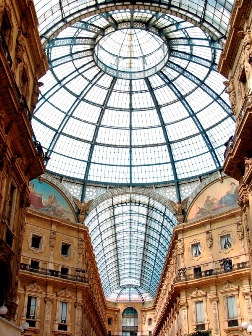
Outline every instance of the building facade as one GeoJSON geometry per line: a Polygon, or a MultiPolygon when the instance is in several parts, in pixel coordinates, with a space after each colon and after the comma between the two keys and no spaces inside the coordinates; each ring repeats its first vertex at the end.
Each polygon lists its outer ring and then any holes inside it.
{"type": "MultiPolygon", "coordinates": [[[[114,300],[106,300],[103,285],[97,264],[94,246],[97,242],[91,240],[93,228],[88,229],[89,215],[98,205],[103,208],[98,193],[87,202],[73,196],[72,190],[67,190],[63,177],[43,175],[49,157],[35,137],[31,122],[43,83],[39,81],[48,69],[48,62],[39,36],[36,10],[32,1],[0,0],[0,20],[1,24],[0,47],[0,215],[1,222],[0,235],[0,305],[8,308],[7,314],[0,318],[0,331],[4,335],[21,334],[20,326],[28,321],[29,327],[21,333],[28,336],[70,335],[101,336],[186,336],[200,331],[217,336],[237,336],[247,334],[241,327],[242,321],[252,322],[251,295],[252,166],[251,97],[252,81],[252,1],[237,0],[233,6],[229,31],[219,62],[219,70],[227,80],[224,84],[229,95],[231,109],[236,122],[234,134],[226,144],[224,172],[217,172],[199,178],[197,186],[178,202],[160,195],[154,186],[148,193],[149,201],[156,200],[176,219],[176,224],[170,232],[170,244],[155,296],[147,300],[134,285],[137,295],[127,297],[129,288],[122,286],[125,291],[114,300]]],[[[134,194],[134,186],[122,189],[106,185],[103,200],[112,198],[112,194],[134,194]]],[[[107,265],[104,258],[104,266],[110,274],[114,274],[113,266],[107,265]]],[[[147,195],[144,189],[140,189],[135,194],[147,195]]],[[[148,216],[151,217],[151,211],[148,203],[148,216]]],[[[157,239],[156,250],[162,241],[157,239]]],[[[101,240],[102,249],[108,246],[101,240]]],[[[105,99],[106,106],[109,97],[109,92],[105,99]]],[[[110,19],[113,28],[117,24],[110,19]]],[[[151,94],[157,108],[157,102],[151,94]]]]}

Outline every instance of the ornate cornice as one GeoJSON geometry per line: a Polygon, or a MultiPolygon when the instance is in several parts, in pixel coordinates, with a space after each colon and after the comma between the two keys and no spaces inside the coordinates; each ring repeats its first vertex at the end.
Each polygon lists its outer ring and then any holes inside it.
{"type": "Polygon", "coordinates": [[[252,9],[252,2],[247,0],[237,0],[234,4],[232,12],[229,23],[230,29],[224,48],[221,55],[218,68],[221,74],[227,78],[230,70],[234,67],[234,63],[241,43],[241,40],[244,34],[243,31],[248,16],[252,9]]]}

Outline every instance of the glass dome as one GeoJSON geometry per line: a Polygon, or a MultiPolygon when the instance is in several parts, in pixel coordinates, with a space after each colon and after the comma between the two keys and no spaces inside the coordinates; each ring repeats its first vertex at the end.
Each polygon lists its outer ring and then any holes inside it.
{"type": "Polygon", "coordinates": [[[160,189],[159,193],[179,203],[194,189],[197,177],[220,170],[223,162],[224,144],[234,132],[235,125],[222,77],[216,70],[222,47],[227,35],[228,23],[234,0],[195,1],[171,0],[127,3],[109,0],[96,2],[80,0],[63,2],[59,0],[33,0],[38,16],[41,39],[46,51],[51,70],[42,79],[41,95],[33,119],[33,126],[37,137],[50,157],[46,170],[56,175],[81,200],[94,199],[95,204],[85,222],[89,229],[105,294],[108,299],[114,301],[146,301],[154,298],[176,221],[175,217],[166,205],[149,196],[132,192],[112,196],[97,203],[97,195],[109,189],[125,186],[122,191],[140,189],[160,189]]]}
{"type": "Polygon", "coordinates": [[[48,171],[88,183],[118,185],[135,185],[156,184],[181,181],[221,169],[223,160],[224,144],[234,131],[234,123],[223,83],[224,79],[218,72],[216,67],[221,50],[220,45],[198,27],[182,19],[166,14],[159,15],[154,11],[128,10],[118,10],[92,16],[75,23],[64,30],[47,44],[47,54],[50,64],[50,70],[42,80],[44,84],[33,120],[36,135],[51,158],[47,166],[48,171]],[[128,65],[137,59],[134,69],[128,65]],[[141,68],[138,73],[136,67],[141,68]]]}
{"type": "Polygon", "coordinates": [[[146,31],[142,29],[137,29],[127,28],[113,32],[98,40],[95,48],[94,57],[97,64],[101,69],[109,74],[121,78],[126,79],[142,78],[147,77],[159,71],[166,63],[168,59],[168,46],[165,41],[151,32],[146,31]]]}

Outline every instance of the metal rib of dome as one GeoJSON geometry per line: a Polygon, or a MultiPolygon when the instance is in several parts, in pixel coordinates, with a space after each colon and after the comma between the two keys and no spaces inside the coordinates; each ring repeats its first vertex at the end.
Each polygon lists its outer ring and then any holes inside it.
{"type": "Polygon", "coordinates": [[[50,64],[50,70],[42,80],[45,84],[42,88],[42,94],[37,107],[33,122],[36,134],[51,158],[47,166],[47,170],[63,176],[71,177],[85,182],[120,185],[138,185],[176,182],[220,169],[223,161],[224,144],[233,131],[234,125],[223,83],[223,78],[217,71],[216,66],[221,49],[217,43],[199,28],[183,20],[167,15],[162,15],[158,18],[155,12],[122,10],[108,13],[109,17],[99,14],[65,29],[61,34],[47,45],[47,53],[50,64]],[[93,57],[97,39],[104,34],[106,30],[116,30],[120,25],[125,26],[130,22],[132,28],[137,27],[158,34],[162,34],[170,51],[169,61],[161,70],[147,78],[132,80],[122,79],[104,72],[96,65],[93,57]]]}

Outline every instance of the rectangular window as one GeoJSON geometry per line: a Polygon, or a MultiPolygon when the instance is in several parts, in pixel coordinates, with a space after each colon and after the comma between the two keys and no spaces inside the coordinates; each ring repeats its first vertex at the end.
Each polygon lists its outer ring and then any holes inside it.
{"type": "Polygon", "coordinates": [[[35,271],[35,272],[39,270],[39,262],[34,260],[31,260],[30,269],[31,271],[35,271]]]}
{"type": "Polygon", "coordinates": [[[226,236],[222,236],[221,239],[221,248],[222,250],[227,249],[229,249],[231,246],[231,239],[230,235],[224,235],[226,236]]]}
{"type": "Polygon", "coordinates": [[[70,246],[71,246],[70,244],[62,243],[61,252],[61,254],[65,256],[69,256],[70,254],[70,246]]]}
{"type": "Polygon", "coordinates": [[[228,327],[231,327],[238,326],[238,315],[237,311],[236,300],[235,296],[230,296],[226,298],[227,305],[228,323],[228,327]]]}
{"type": "Polygon", "coordinates": [[[228,318],[229,320],[236,319],[238,318],[236,302],[236,300],[235,296],[230,296],[226,298],[227,304],[227,310],[228,318]]]}
{"type": "Polygon", "coordinates": [[[15,186],[11,183],[10,185],[8,197],[7,204],[6,215],[6,219],[8,224],[12,229],[13,223],[13,210],[15,195],[15,190],[16,190],[15,186]]]}
{"type": "Polygon", "coordinates": [[[68,303],[66,302],[60,302],[59,307],[59,321],[58,330],[62,330],[67,331],[67,313],[68,303]]]}
{"type": "Polygon", "coordinates": [[[67,277],[68,273],[69,273],[69,269],[64,267],[61,267],[61,276],[63,277],[67,277]]]}
{"type": "Polygon", "coordinates": [[[35,321],[29,321],[31,320],[35,320],[36,318],[36,311],[37,299],[36,297],[28,296],[27,307],[26,317],[28,321],[30,327],[35,327],[35,321]]]}
{"type": "Polygon", "coordinates": [[[195,243],[197,244],[192,244],[192,256],[195,257],[199,256],[201,253],[200,243],[195,243]]]}
{"type": "Polygon", "coordinates": [[[6,235],[5,239],[7,244],[8,244],[10,248],[12,248],[13,238],[13,234],[11,230],[7,229],[6,231],[6,235]]]}
{"type": "Polygon", "coordinates": [[[32,238],[31,246],[34,248],[39,249],[40,249],[41,245],[41,236],[33,235],[32,238]]]}
{"type": "Polygon", "coordinates": [[[62,323],[67,323],[67,307],[68,303],[66,302],[60,302],[59,313],[59,322],[62,323]]]}
{"type": "Polygon", "coordinates": [[[194,270],[194,278],[201,278],[202,276],[202,274],[201,267],[195,267],[194,270]]]}
{"type": "Polygon", "coordinates": [[[204,310],[203,301],[200,301],[195,303],[196,317],[196,324],[201,324],[205,322],[204,310]]]}

